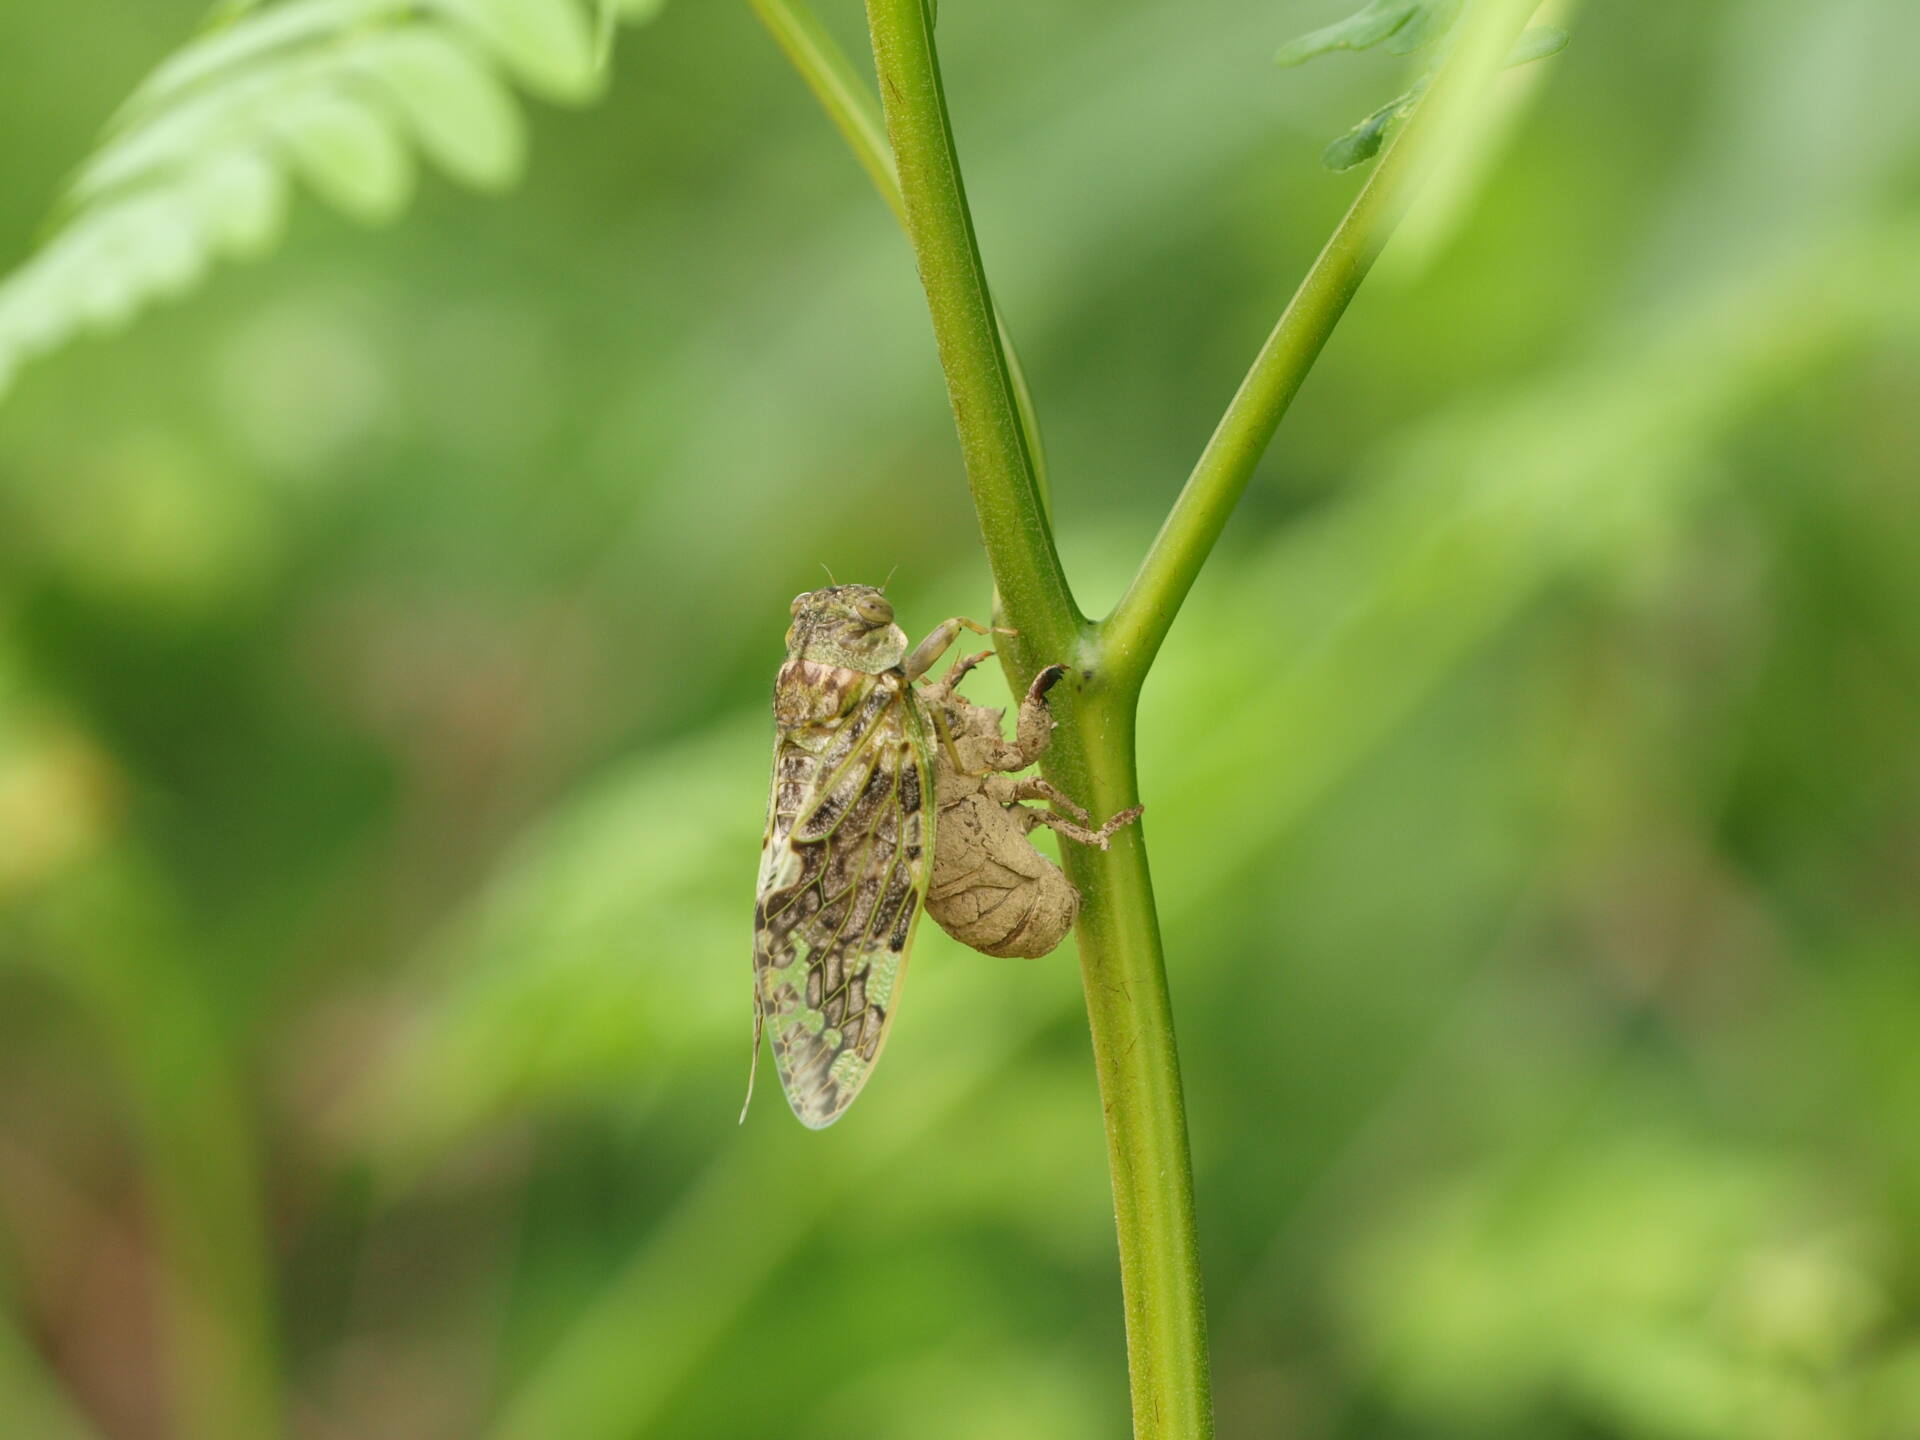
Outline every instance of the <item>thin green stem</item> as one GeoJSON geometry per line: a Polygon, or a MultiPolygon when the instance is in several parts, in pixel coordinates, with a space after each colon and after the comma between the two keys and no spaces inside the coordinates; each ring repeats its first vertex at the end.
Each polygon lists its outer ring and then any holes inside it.
{"type": "Polygon", "coordinates": [[[1427,94],[1382,158],[1288,305],[1216,429],[1127,592],[1101,629],[1103,655],[1117,685],[1141,683],[1179,610],[1312,366],[1404,214],[1438,150],[1449,142],[1464,115],[1501,66],[1539,0],[1482,0],[1461,24],[1460,37],[1427,94]]]}
{"type": "Polygon", "coordinates": [[[907,214],[878,102],[844,50],[803,0],[748,0],[756,14],[808,86],[903,228],[907,228],[907,214]]]}
{"type": "MultiPolygon", "coordinates": [[[[1105,814],[1136,804],[1133,689],[1115,687],[1104,674],[1060,568],[1018,424],[948,122],[927,0],[867,0],[889,134],[988,554],[1007,618],[1021,633],[1009,647],[1010,673],[1021,679],[1047,660],[1075,661],[1072,677],[1055,691],[1061,724],[1047,758],[1048,773],[1105,814]]],[[[1109,852],[1076,849],[1068,870],[1083,898],[1078,934],[1092,1042],[1104,1109],[1120,1256],[1135,1434],[1138,1440],[1206,1440],[1212,1432],[1206,1332],[1184,1108],[1165,968],[1142,829],[1124,829],[1109,852]]]]}
{"type": "Polygon", "coordinates": [[[971,490],[1005,617],[1020,633],[1012,649],[1020,669],[1028,671],[1077,647],[1083,623],[1054,546],[1050,519],[977,244],[948,118],[927,0],[868,0],[867,10],[886,123],[907,214],[907,230],[918,260],[971,490]]]}
{"type": "MultiPolygon", "coordinates": [[[[878,100],[845,51],[803,0],[748,0],[759,18],[816,98],[903,229],[908,230],[907,212],[878,100]]],[[[1003,315],[996,314],[1002,348],[1042,500],[1051,518],[1051,503],[1045,454],[1037,412],[1023,366],[1003,315]]]]}
{"type": "MultiPolygon", "coordinates": [[[[1072,661],[1071,678],[1056,691],[1060,724],[1046,761],[1049,775],[1104,815],[1138,803],[1134,719],[1140,686],[1169,626],[1303,379],[1400,218],[1431,155],[1491,76],[1534,8],[1534,0],[1479,0],[1422,105],[1382,161],[1279,322],[1120,606],[1104,625],[1090,628],[1079,614],[1056,553],[1036,465],[969,214],[934,44],[931,0],[866,0],[898,195],[926,291],[971,486],[1004,615],[1020,634],[1004,651],[1016,682],[1049,660],[1072,661]]],[[[1078,929],[1084,990],[1106,1124],[1120,1256],[1136,1440],[1206,1440],[1213,1434],[1206,1330],[1186,1124],[1171,1005],[1142,825],[1123,829],[1108,852],[1069,846],[1065,864],[1083,900],[1078,929]]],[[[858,89],[798,0],[753,0],[781,40],[857,150],[873,145],[874,127],[858,115],[858,89]]],[[[871,175],[889,174],[879,159],[862,153],[871,175]]]]}
{"type": "MultiPolygon", "coordinates": [[[[1135,1440],[1207,1440],[1213,1433],[1208,1338],[1185,1107],[1171,1001],[1143,821],[1118,832],[1109,851],[1063,845],[1064,866],[1083,899],[1077,926],[1083,988],[1104,1115],[1121,1272],[1135,1440]]],[[[1103,817],[1140,802],[1135,762],[1135,697],[1095,683],[1064,717],[1048,756],[1048,773],[1103,817]]]]}
{"type": "Polygon", "coordinates": [[[31,952],[60,957],[55,976],[70,987],[96,1020],[122,1068],[133,1122],[143,1145],[161,1267],[159,1294],[168,1341],[173,1431],[202,1440],[272,1440],[285,1432],[260,1180],[244,1098],[224,1036],[192,976],[186,942],[164,893],[138,855],[109,853],[51,888],[23,915],[31,952]]]}

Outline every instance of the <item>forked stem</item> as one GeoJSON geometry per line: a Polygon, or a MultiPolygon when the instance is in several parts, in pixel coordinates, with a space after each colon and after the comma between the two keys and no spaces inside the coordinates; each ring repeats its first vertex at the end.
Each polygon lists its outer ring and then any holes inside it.
{"type": "MultiPolygon", "coordinates": [[[[906,208],[877,99],[842,48],[804,0],[748,0],[756,14],[808,86],[904,230],[908,227],[906,208]]],[[[1037,412],[1023,366],[1003,315],[997,318],[1001,344],[1043,507],[1051,511],[1047,463],[1037,412]]]]}
{"type": "MultiPolygon", "coordinates": [[[[1082,619],[1055,550],[1032,409],[989,291],[969,211],[934,42],[932,0],[865,0],[891,155],[881,153],[867,89],[801,0],[750,0],[823,103],[905,225],[919,265],[981,529],[1004,615],[1019,637],[1001,647],[1016,690],[1052,661],[1069,661],[1070,677],[1056,692],[1061,723],[1045,761],[1048,776],[1099,814],[1115,815],[1139,805],[1134,722],[1140,688],[1178,610],[1304,378],[1404,212],[1434,150],[1498,68],[1537,0],[1481,0],[1469,10],[1450,58],[1324,250],[1259,356],[1119,607],[1099,626],[1082,619]]],[[[1065,846],[1065,866],[1083,898],[1078,927],[1083,986],[1105,1117],[1119,1247],[1136,1440],[1210,1440],[1212,1416],[1207,1340],[1185,1113],[1171,1005],[1142,824],[1120,828],[1109,849],[1065,846]]]]}
{"type": "Polygon", "coordinates": [[[1458,125],[1501,66],[1541,0],[1480,0],[1460,23],[1459,37],[1422,102],[1383,156],[1289,303],[1221,420],[1132,583],[1101,630],[1103,653],[1122,684],[1141,684],[1180,608],[1302,384],[1431,169],[1432,154],[1449,144],[1458,125]]]}
{"type": "MultiPolygon", "coordinates": [[[[1073,677],[1056,691],[1063,720],[1046,762],[1049,776],[1101,815],[1138,805],[1133,739],[1134,690],[1117,689],[1104,675],[1063,574],[1017,419],[1016,403],[967,206],[946,107],[927,0],[868,0],[867,8],[888,131],[990,563],[1008,622],[1020,632],[1008,658],[1015,682],[1024,684],[1045,662],[1073,661],[1073,677]]],[[[1209,1369],[1184,1110],[1164,964],[1141,827],[1122,829],[1107,851],[1069,846],[1068,871],[1084,897],[1078,928],[1083,980],[1105,1116],[1118,1233],[1136,1438],[1140,1440],[1205,1440],[1212,1433],[1209,1369]]]]}
{"type": "Polygon", "coordinates": [[[918,262],[963,452],[967,477],[1006,621],[1021,633],[1011,648],[1022,682],[1046,662],[1076,649],[1083,624],[1056,551],[1039,475],[982,265],[946,109],[927,0],[869,0],[867,10],[888,133],[907,216],[907,230],[918,262]]]}

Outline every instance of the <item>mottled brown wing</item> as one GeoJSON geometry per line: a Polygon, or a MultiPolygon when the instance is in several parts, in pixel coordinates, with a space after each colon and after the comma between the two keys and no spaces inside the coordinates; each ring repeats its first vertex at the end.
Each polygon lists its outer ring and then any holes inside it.
{"type": "MultiPolygon", "coordinates": [[[[756,1029],[769,1029],[781,1083],[795,1115],[810,1128],[823,1128],[841,1116],[862,1088],[884,1042],[932,865],[931,768],[928,740],[912,692],[902,676],[834,671],[827,717],[784,725],[775,749],[772,797],[759,877],[755,945],[756,1029]]],[[[782,686],[808,684],[809,677],[790,665],[782,674],[782,686]]],[[[788,716],[805,712],[804,704],[784,704],[788,716]]]]}

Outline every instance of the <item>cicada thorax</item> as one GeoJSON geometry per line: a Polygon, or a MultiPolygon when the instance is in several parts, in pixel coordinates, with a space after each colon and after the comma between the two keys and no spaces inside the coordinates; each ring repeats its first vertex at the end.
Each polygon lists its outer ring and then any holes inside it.
{"type": "Polygon", "coordinates": [[[840,666],[804,659],[790,659],[781,666],[775,684],[774,715],[780,732],[836,720],[870,695],[881,677],[840,666]]]}

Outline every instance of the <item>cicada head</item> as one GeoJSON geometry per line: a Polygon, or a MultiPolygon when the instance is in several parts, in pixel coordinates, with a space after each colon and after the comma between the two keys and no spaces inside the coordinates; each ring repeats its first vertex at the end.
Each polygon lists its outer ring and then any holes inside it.
{"type": "Polygon", "coordinates": [[[893,605],[879,589],[862,585],[837,585],[797,596],[792,603],[793,623],[787,635],[788,660],[804,660],[877,675],[902,665],[908,650],[907,634],[894,622],[893,605]]]}

